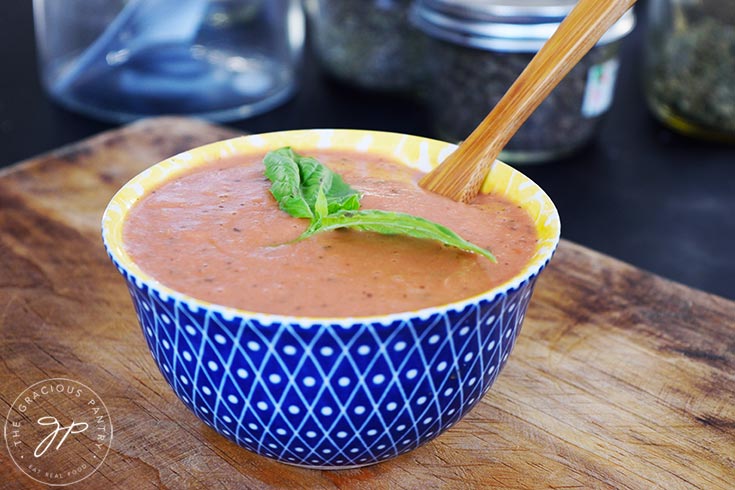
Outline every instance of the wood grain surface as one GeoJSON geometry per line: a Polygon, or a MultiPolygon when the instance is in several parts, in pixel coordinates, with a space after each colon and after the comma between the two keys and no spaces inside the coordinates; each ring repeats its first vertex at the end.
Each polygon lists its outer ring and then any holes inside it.
{"type": "MultiPolygon", "coordinates": [[[[554,260],[539,281],[523,328],[510,361],[489,393],[466,418],[432,443],[391,461],[362,469],[326,472],[286,466],[252,454],[214,433],[179,402],[156,368],[138,326],[125,284],[106,256],[99,235],[100,218],[107,201],[124,182],[144,168],[181,150],[234,135],[231,131],[194,120],[165,118],[143,121],[20,164],[0,172],[0,412],[4,419],[14,399],[27,387],[46,378],[63,377],[80,381],[95,390],[107,405],[114,428],[113,447],[99,470],[70,489],[226,488],[325,488],[358,489],[472,488],[735,489],[735,303],[678,285],[564,240],[554,260]]],[[[4,445],[0,453],[0,489],[49,488],[20,473],[4,445]]]]}

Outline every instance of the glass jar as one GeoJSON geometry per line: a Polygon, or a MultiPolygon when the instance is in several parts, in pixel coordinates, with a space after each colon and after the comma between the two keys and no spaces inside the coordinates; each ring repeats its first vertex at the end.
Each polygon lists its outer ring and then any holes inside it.
{"type": "Polygon", "coordinates": [[[237,119],[263,112],[284,101],[295,89],[304,36],[304,16],[299,0],[34,0],[34,12],[40,70],[44,87],[53,99],[70,109],[104,120],[122,122],[156,114],[185,114],[221,121],[237,119]]]}
{"type": "MultiPolygon", "coordinates": [[[[412,12],[412,20],[430,39],[428,65],[427,101],[438,138],[457,142],[466,138],[496,104],[575,4],[576,0],[418,0],[412,12]]],[[[634,28],[634,14],[630,10],[612,27],[529,118],[506,146],[499,158],[515,163],[540,163],[564,156],[581,147],[593,137],[601,119],[612,103],[619,62],[618,57],[620,40],[634,28]]]]}
{"type": "Polygon", "coordinates": [[[735,6],[732,0],[649,0],[648,27],[646,32],[645,81],[646,98],[653,113],[668,126],[689,135],[735,142],[735,6]]]}
{"type": "Polygon", "coordinates": [[[314,37],[316,54],[322,65],[331,75],[340,80],[365,89],[398,92],[407,92],[412,90],[419,79],[421,66],[420,33],[411,26],[408,20],[411,0],[307,0],[306,7],[314,37]]]}

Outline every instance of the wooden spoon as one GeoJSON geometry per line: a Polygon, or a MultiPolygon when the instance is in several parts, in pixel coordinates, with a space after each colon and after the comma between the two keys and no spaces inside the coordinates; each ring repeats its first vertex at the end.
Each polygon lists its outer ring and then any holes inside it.
{"type": "Polygon", "coordinates": [[[634,4],[636,0],[580,0],[528,65],[499,102],[462,144],[437,167],[419,181],[423,188],[461,202],[470,202],[476,197],[491,166],[503,148],[520,127],[563,78],[600,39],[607,30],[634,4]]]}

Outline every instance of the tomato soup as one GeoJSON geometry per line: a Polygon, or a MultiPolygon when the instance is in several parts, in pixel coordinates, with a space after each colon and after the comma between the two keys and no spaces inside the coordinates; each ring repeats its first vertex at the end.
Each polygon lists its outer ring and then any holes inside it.
{"type": "Polygon", "coordinates": [[[205,301],[256,312],[299,316],[334,317],[366,316],[415,310],[457,301],[486,291],[516,275],[531,259],[537,243],[536,227],[521,207],[499,196],[482,195],[470,206],[425,191],[417,185],[419,174],[407,167],[370,154],[329,151],[300,152],[317,158],[363,194],[361,208],[405,212],[443,224],[464,238],[493,252],[498,262],[428,240],[344,229],[323,233],[292,243],[307,227],[310,221],[292,217],[280,209],[269,191],[270,183],[264,176],[263,155],[242,155],[223,159],[171,180],[145,196],[130,212],[123,231],[124,248],[142,269],[166,286],[205,301]]]}

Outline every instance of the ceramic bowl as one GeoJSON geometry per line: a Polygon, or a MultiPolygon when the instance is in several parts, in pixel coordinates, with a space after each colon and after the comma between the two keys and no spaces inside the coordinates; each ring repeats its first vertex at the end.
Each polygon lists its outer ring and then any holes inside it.
{"type": "Polygon", "coordinates": [[[383,154],[412,167],[428,170],[455,148],[452,144],[407,135],[355,130],[305,130],[245,136],[200,147],[158,163],[131,180],[112,199],[103,216],[103,239],[109,255],[127,283],[143,333],[160,371],[182,402],[202,421],[227,438],[252,452],[286,463],[324,468],[349,468],[384,461],[417,448],[452,427],[480,401],[506,364],[519,332],[536,279],[551,258],[559,239],[560,225],[557,211],[547,195],[535,183],[500,161],[494,164],[482,192],[499,192],[525,208],[534,220],[540,238],[533,258],[517,276],[488,292],[453,303],[409,312],[357,318],[320,318],[283,316],[240,310],[202,301],[166,287],[140,269],[122,247],[122,228],[129,209],[146,193],[180,173],[226,155],[257,152],[288,145],[300,151],[328,148],[383,154]]]}

